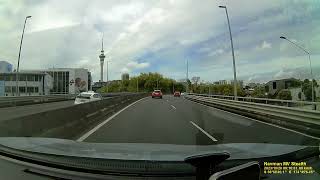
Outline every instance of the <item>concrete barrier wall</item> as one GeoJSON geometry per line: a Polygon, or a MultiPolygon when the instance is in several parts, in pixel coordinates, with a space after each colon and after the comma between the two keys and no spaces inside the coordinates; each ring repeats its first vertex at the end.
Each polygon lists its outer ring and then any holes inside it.
{"type": "Polygon", "coordinates": [[[75,95],[50,95],[46,96],[28,96],[10,97],[1,97],[0,100],[0,108],[7,107],[17,106],[21,106],[35,104],[48,103],[52,102],[65,101],[76,98],[75,97],[75,95]]]}
{"type": "MultiPolygon", "coordinates": [[[[36,104],[47,103],[62,101],[66,101],[68,100],[75,99],[76,95],[74,94],[67,94],[65,95],[56,95],[36,96],[29,96],[9,97],[0,97],[0,108],[7,107],[20,106],[36,104]]],[[[140,93],[124,92],[121,92],[117,93],[106,93],[100,94],[104,97],[112,97],[128,95],[133,95],[142,94],[140,93]]]]}
{"type": "Polygon", "coordinates": [[[82,104],[77,105],[65,108],[48,111],[23,117],[8,120],[0,122],[0,137],[51,137],[58,138],[75,139],[85,133],[104,120],[116,112],[133,102],[148,95],[145,94],[135,94],[133,95],[127,95],[115,97],[110,99],[82,104]]]}

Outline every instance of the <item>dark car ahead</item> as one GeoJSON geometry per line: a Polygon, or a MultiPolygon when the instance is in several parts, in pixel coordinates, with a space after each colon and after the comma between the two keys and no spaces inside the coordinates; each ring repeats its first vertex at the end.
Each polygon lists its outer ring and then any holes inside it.
{"type": "Polygon", "coordinates": [[[162,99],[162,94],[161,90],[154,90],[152,93],[152,98],[158,98],[162,99]]]}

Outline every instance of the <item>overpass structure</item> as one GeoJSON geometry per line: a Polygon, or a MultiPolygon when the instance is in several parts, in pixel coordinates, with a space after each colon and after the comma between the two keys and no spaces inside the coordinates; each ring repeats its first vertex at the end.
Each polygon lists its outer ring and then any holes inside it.
{"type": "MultiPolygon", "coordinates": [[[[166,95],[161,99],[153,99],[144,93],[127,93],[114,95],[101,101],[77,105],[73,105],[72,100],[51,103],[52,107],[47,107],[43,104],[22,106],[20,111],[34,112],[3,118],[0,122],[0,136],[47,137],[70,139],[78,141],[101,143],[142,143],[165,144],[196,145],[224,144],[229,143],[262,143],[308,145],[319,145],[320,133],[320,111],[308,110],[254,102],[238,101],[197,94],[189,94],[181,98],[166,95]]],[[[1,114],[9,111],[18,114],[19,110],[11,109],[6,109],[1,114]]]]}

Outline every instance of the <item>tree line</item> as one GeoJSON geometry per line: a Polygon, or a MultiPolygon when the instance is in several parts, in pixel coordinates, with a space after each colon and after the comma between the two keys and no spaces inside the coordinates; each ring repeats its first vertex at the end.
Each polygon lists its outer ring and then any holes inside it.
{"type": "Polygon", "coordinates": [[[158,73],[154,73],[148,72],[150,73],[142,73],[138,76],[132,77],[128,80],[124,80],[114,81],[110,82],[110,84],[99,89],[98,92],[102,93],[111,92],[151,92],[156,89],[160,89],[163,93],[172,93],[175,91],[185,92],[186,91],[186,87],[185,83],[181,82],[177,82],[176,80],[164,77],[164,76],[158,73]]]}
{"type": "MultiPolygon", "coordinates": [[[[162,74],[156,73],[148,72],[150,73],[142,73],[138,76],[132,77],[128,80],[124,80],[114,81],[109,84],[108,87],[102,87],[97,91],[102,93],[111,92],[151,92],[156,89],[160,89],[164,93],[172,93],[175,91],[186,92],[187,88],[189,92],[195,93],[206,94],[220,95],[229,96],[233,96],[234,92],[234,88],[233,84],[227,84],[221,85],[205,83],[198,83],[198,81],[191,82],[188,78],[187,82],[177,82],[176,80],[164,77],[162,74]]],[[[254,88],[253,92],[249,94],[243,87],[237,86],[237,95],[241,97],[248,96],[259,98],[265,98],[282,99],[291,100],[292,98],[291,94],[289,90],[282,90],[274,96],[269,95],[265,86],[261,85],[254,88]]],[[[290,84],[289,88],[294,88],[301,87],[306,100],[310,101],[312,98],[312,89],[311,82],[307,79],[303,80],[293,79],[290,84]]],[[[313,80],[314,84],[314,87],[318,87],[317,81],[313,80]]],[[[301,100],[302,95],[300,92],[299,97],[301,100]]]]}

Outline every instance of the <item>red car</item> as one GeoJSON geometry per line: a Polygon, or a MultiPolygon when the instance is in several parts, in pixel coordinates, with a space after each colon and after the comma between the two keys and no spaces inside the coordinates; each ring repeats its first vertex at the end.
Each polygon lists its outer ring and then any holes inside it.
{"type": "Polygon", "coordinates": [[[154,90],[154,92],[152,92],[152,98],[157,98],[155,97],[162,99],[162,94],[161,90],[154,90]]]}
{"type": "Polygon", "coordinates": [[[174,97],[180,97],[181,95],[182,94],[178,91],[175,91],[174,93],[174,97]]]}

